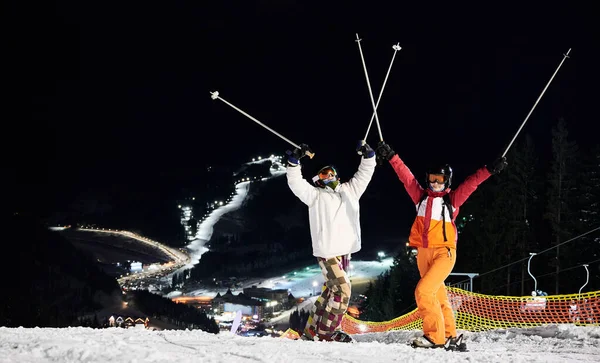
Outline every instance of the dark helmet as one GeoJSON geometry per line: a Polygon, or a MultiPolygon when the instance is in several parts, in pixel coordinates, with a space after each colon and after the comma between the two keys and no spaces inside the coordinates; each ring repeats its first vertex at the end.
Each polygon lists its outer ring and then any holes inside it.
{"type": "Polygon", "coordinates": [[[443,181],[446,189],[451,186],[452,176],[453,172],[451,167],[447,164],[440,166],[434,166],[427,169],[426,176],[426,185],[430,185],[428,184],[433,181],[431,179],[435,179],[433,176],[430,178],[430,175],[443,175],[443,181]]]}

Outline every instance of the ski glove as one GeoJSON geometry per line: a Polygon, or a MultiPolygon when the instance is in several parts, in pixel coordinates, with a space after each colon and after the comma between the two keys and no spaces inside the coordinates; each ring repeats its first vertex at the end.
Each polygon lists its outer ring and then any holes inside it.
{"type": "Polygon", "coordinates": [[[288,164],[292,166],[296,166],[300,164],[300,159],[305,156],[306,156],[308,152],[312,153],[312,151],[307,144],[300,144],[300,148],[295,148],[293,152],[288,150],[287,152],[286,150],[288,164]]]}
{"type": "Polygon", "coordinates": [[[363,156],[366,159],[371,158],[375,156],[375,152],[364,140],[360,140],[358,143],[356,150],[358,154],[363,156]]]}
{"type": "Polygon", "coordinates": [[[497,159],[490,165],[485,166],[492,176],[493,175],[500,173],[508,164],[505,157],[502,157],[497,159]]]}
{"type": "Polygon", "coordinates": [[[381,160],[388,160],[388,161],[396,154],[393,149],[389,145],[382,141],[378,144],[378,146],[376,150],[377,158],[381,160]]]}

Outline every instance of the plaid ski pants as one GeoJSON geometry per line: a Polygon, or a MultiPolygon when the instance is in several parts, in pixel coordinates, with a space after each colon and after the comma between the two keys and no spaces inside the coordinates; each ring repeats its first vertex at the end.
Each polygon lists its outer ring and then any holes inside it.
{"type": "Polygon", "coordinates": [[[351,285],[346,273],[349,265],[349,255],[345,256],[340,256],[327,259],[323,258],[317,258],[319,265],[321,268],[325,281],[321,294],[317,299],[310,313],[304,333],[312,337],[315,333],[321,335],[331,335],[339,326],[348,307],[351,294],[351,285]]]}

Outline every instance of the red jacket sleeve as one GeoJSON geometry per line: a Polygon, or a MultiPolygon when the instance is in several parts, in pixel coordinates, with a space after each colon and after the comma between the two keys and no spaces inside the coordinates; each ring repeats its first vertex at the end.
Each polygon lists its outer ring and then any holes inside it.
{"type": "Polygon", "coordinates": [[[486,167],[482,167],[470,176],[453,191],[450,194],[450,200],[454,208],[459,208],[477,188],[481,183],[488,179],[491,175],[486,167]]]}
{"type": "Polygon", "coordinates": [[[415,205],[419,202],[424,192],[424,190],[418,182],[410,170],[399,157],[396,153],[389,161],[394,170],[403,184],[406,190],[413,201],[415,205]]]}

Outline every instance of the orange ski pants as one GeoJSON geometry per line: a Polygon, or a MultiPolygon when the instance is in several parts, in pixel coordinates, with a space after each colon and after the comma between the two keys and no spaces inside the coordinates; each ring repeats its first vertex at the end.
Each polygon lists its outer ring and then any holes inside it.
{"type": "Polygon", "coordinates": [[[418,248],[417,263],[421,278],[416,287],[415,292],[416,301],[419,313],[423,321],[423,334],[436,344],[444,344],[447,337],[456,337],[456,331],[454,314],[448,298],[444,282],[451,272],[454,266],[456,259],[456,250],[445,247],[435,247],[431,248],[418,248]]]}

